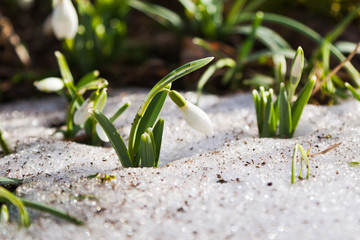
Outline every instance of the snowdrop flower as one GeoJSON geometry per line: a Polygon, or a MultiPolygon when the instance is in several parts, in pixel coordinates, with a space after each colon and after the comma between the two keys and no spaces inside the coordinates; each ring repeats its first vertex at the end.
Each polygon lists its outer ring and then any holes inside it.
{"type": "Polygon", "coordinates": [[[295,59],[292,66],[291,71],[291,77],[295,78],[296,79],[301,77],[302,72],[304,64],[304,55],[303,51],[301,47],[300,46],[297,50],[295,57],[294,57],[295,59]]]}
{"type": "Polygon", "coordinates": [[[93,106],[94,102],[89,99],[86,99],[86,100],[75,113],[74,116],[74,123],[78,125],[85,123],[90,116],[89,109],[91,109],[93,106]]]}
{"type": "Polygon", "coordinates": [[[176,91],[172,90],[169,94],[170,97],[173,101],[179,108],[185,121],[193,128],[198,131],[204,133],[211,133],[212,131],[212,124],[210,119],[206,113],[201,109],[193,104],[185,100],[186,99],[182,96],[176,91]]]}
{"type": "Polygon", "coordinates": [[[54,8],[51,21],[52,21],[52,27],[56,37],[59,39],[73,39],[75,36],[77,32],[78,28],[78,17],[75,9],[71,1],[72,0],[60,0],[55,4],[54,8]]]}
{"type": "Polygon", "coordinates": [[[89,98],[85,101],[75,113],[74,116],[74,123],[78,125],[85,123],[88,118],[90,117],[90,113],[89,111],[93,108],[99,111],[102,111],[106,104],[107,98],[107,90],[105,87],[95,101],[89,98]]]}
{"type": "Polygon", "coordinates": [[[101,126],[97,123],[95,129],[96,127],[96,132],[99,138],[104,142],[109,142],[109,139],[101,126]]]}
{"type": "Polygon", "coordinates": [[[64,86],[64,83],[62,79],[54,77],[50,77],[39,81],[34,82],[34,86],[39,90],[45,92],[56,92],[62,90],[64,86]]]}

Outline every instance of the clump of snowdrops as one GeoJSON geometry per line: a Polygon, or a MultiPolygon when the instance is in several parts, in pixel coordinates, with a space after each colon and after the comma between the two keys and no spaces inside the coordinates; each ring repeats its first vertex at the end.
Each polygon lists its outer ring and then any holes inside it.
{"type": "Polygon", "coordinates": [[[172,71],[158,82],[150,91],[145,98],[136,115],[132,124],[129,136],[128,146],[126,146],[121,136],[112,123],[111,118],[109,119],[97,109],[93,107],[88,108],[88,111],[91,115],[99,124],[102,128],[106,136],[102,139],[109,141],[117,154],[123,167],[157,167],[159,161],[164,125],[164,120],[158,118],[167,97],[168,95],[174,103],[178,106],[184,118],[189,125],[200,132],[209,133],[212,131],[212,125],[210,120],[205,112],[185,99],[181,94],[174,90],[171,90],[171,83],[185,75],[202,67],[209,63],[213,58],[209,57],[190,62],[172,71]]]}
{"type": "MultiPolygon", "coordinates": [[[[34,84],[38,90],[46,92],[55,92],[65,97],[68,104],[66,114],[66,125],[65,129],[60,130],[67,139],[73,137],[82,129],[85,131],[86,135],[90,137],[92,146],[101,143],[99,137],[103,136],[100,128],[96,126],[96,122],[90,115],[87,110],[89,108],[95,109],[101,112],[105,107],[107,99],[107,91],[108,81],[100,77],[99,76],[99,71],[94,71],[89,73],[84,76],[76,83],[75,83],[66,60],[64,56],[58,51],[55,53],[61,74],[61,78],[51,77],[35,82],[34,84]],[[90,91],[91,93],[88,98],[84,99],[84,94],[90,91]],[[98,135],[96,129],[100,131],[98,135]]],[[[124,112],[129,105],[129,103],[125,103],[116,111],[110,119],[112,123],[124,112]]]]}

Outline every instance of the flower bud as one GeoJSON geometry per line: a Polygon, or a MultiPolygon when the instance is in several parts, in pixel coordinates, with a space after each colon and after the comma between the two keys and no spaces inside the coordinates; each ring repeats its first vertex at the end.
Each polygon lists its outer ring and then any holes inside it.
{"type": "Polygon", "coordinates": [[[34,82],[34,86],[39,90],[45,92],[56,92],[62,90],[64,86],[64,83],[62,79],[54,77],[50,77],[39,81],[34,82]]]}
{"type": "Polygon", "coordinates": [[[75,36],[77,32],[78,28],[78,17],[75,9],[71,1],[72,0],[59,0],[59,1],[54,7],[52,19],[52,27],[56,37],[59,39],[73,39],[75,36]]]}
{"type": "Polygon", "coordinates": [[[294,78],[300,78],[304,65],[304,53],[301,47],[298,47],[298,48],[295,55],[293,63],[291,70],[291,76],[294,78]]]}

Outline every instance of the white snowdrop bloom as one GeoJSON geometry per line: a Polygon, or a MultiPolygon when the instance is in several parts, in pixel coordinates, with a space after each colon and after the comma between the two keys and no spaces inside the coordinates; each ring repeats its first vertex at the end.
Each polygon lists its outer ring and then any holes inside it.
{"type": "Polygon", "coordinates": [[[210,119],[206,113],[201,109],[193,104],[187,101],[185,105],[182,107],[180,107],[181,112],[185,120],[191,127],[200,132],[205,133],[211,133],[212,131],[212,124],[210,119]]]}
{"type": "Polygon", "coordinates": [[[304,55],[303,51],[301,47],[300,46],[297,50],[295,57],[295,58],[291,71],[291,76],[295,78],[296,78],[300,77],[303,69],[304,61],[304,55]]]}
{"type": "Polygon", "coordinates": [[[86,99],[86,101],[81,105],[79,109],[77,109],[74,115],[74,123],[78,125],[85,123],[90,116],[89,109],[93,107],[93,101],[90,101],[90,99],[86,99]]]}
{"type": "Polygon", "coordinates": [[[62,79],[54,77],[50,77],[39,81],[34,82],[34,86],[39,90],[45,92],[54,92],[62,90],[64,86],[64,83],[62,79]]]}
{"type": "Polygon", "coordinates": [[[186,100],[181,94],[174,90],[171,90],[169,94],[169,95],[171,99],[179,108],[180,109],[184,119],[191,127],[200,132],[205,133],[211,133],[212,131],[212,124],[209,117],[208,116],[203,110],[191,103],[186,100]]]}
{"type": "Polygon", "coordinates": [[[75,9],[71,1],[72,0],[59,0],[57,4],[55,4],[53,12],[52,21],[52,27],[56,37],[59,39],[73,39],[75,36],[77,32],[78,28],[78,17],[75,9]]]}
{"type": "Polygon", "coordinates": [[[106,134],[101,126],[97,123],[95,129],[96,127],[96,132],[98,136],[101,140],[105,142],[109,142],[109,140],[106,134]]]}

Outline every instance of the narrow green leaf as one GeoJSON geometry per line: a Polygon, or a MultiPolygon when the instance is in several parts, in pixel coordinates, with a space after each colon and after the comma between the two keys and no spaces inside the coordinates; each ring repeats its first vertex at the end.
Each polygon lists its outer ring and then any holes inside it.
{"type": "Polygon", "coordinates": [[[272,128],[273,126],[273,122],[272,124],[273,118],[273,114],[274,110],[273,103],[273,91],[274,90],[270,89],[267,98],[265,108],[263,123],[262,132],[263,130],[261,138],[262,137],[274,137],[274,133],[272,128]]]}
{"type": "Polygon", "coordinates": [[[20,217],[20,225],[25,227],[29,227],[30,225],[30,221],[28,213],[21,199],[16,196],[9,191],[2,187],[0,187],[0,200],[3,200],[12,204],[18,209],[20,217]]]}
{"type": "Polygon", "coordinates": [[[360,95],[355,88],[350,85],[350,84],[346,82],[345,85],[345,86],[352,94],[359,102],[360,100],[360,95]]]}
{"type": "Polygon", "coordinates": [[[254,105],[256,113],[257,121],[258,131],[258,135],[261,136],[262,134],[262,126],[263,126],[260,114],[260,97],[258,91],[256,91],[255,88],[252,92],[254,105]]]}
{"type": "Polygon", "coordinates": [[[155,157],[153,146],[151,139],[151,138],[148,133],[146,133],[146,132],[142,134],[140,144],[140,150],[141,166],[144,167],[154,167],[155,157]]]}
{"type": "Polygon", "coordinates": [[[123,140],[118,132],[114,126],[106,116],[100,112],[94,109],[91,113],[92,117],[98,122],[103,129],[109,139],[111,144],[118,156],[121,163],[123,167],[127,168],[128,167],[132,167],[133,165],[130,160],[126,146],[123,140]]]}
{"type": "Polygon", "coordinates": [[[174,12],[168,9],[158,5],[146,2],[135,0],[130,0],[128,3],[130,6],[142,12],[152,18],[159,23],[165,27],[170,28],[174,28],[178,30],[178,31],[182,29],[183,27],[183,22],[181,18],[174,12]]]}
{"type": "Polygon", "coordinates": [[[279,137],[283,138],[286,137],[290,138],[292,135],[292,126],[291,109],[290,104],[288,101],[287,95],[284,84],[282,82],[280,86],[279,105],[279,137]]]}
{"type": "Polygon", "coordinates": [[[130,105],[130,103],[128,102],[124,104],[113,114],[113,116],[108,120],[113,123],[116,119],[122,115],[130,105]]]}
{"type": "MultiPolygon", "coordinates": [[[[166,99],[168,92],[166,91],[162,91],[164,92],[160,92],[157,94],[155,96],[151,101],[145,113],[140,121],[136,134],[134,146],[135,153],[139,150],[140,144],[140,140],[141,136],[145,131],[148,128],[153,126],[161,111],[166,99]]],[[[134,166],[137,166],[138,162],[137,163],[136,161],[134,166]]]]}
{"type": "Polygon", "coordinates": [[[8,189],[12,189],[17,187],[21,185],[22,181],[19,179],[3,177],[0,177],[0,186],[5,188],[8,189]]]}
{"type": "Polygon", "coordinates": [[[21,199],[22,203],[23,201],[24,206],[34,209],[44,212],[49,213],[55,216],[65,220],[71,223],[78,225],[83,225],[84,223],[84,222],[72,216],[65,212],[59,210],[55,208],[42,204],[30,201],[25,199],[21,199]]]}
{"type": "Polygon", "coordinates": [[[291,184],[294,184],[295,182],[295,178],[296,162],[297,152],[299,144],[295,144],[295,146],[293,152],[292,162],[291,173],[291,184]]]}
{"type": "Polygon", "coordinates": [[[82,95],[88,90],[96,90],[106,88],[108,86],[108,82],[107,80],[102,78],[98,78],[88,83],[83,85],[79,88],[77,89],[77,93],[78,95],[82,95]]]}
{"type": "Polygon", "coordinates": [[[236,62],[233,59],[229,58],[222,58],[224,59],[220,59],[215,63],[208,67],[208,68],[202,75],[198,82],[197,87],[197,103],[198,103],[203,90],[203,88],[204,86],[213,75],[216,70],[224,67],[228,67],[232,68],[236,66],[236,62]]]}
{"type": "Polygon", "coordinates": [[[160,156],[162,140],[164,125],[164,121],[163,119],[159,119],[155,125],[153,129],[154,142],[155,146],[155,160],[154,167],[158,167],[158,164],[160,156]]]}
{"type": "Polygon", "coordinates": [[[86,85],[93,81],[97,78],[98,78],[100,73],[99,72],[98,70],[94,70],[96,71],[91,71],[93,72],[88,73],[82,77],[76,85],[77,90],[78,89],[84,86],[85,85],[86,85]]]}
{"type": "Polygon", "coordinates": [[[316,78],[314,75],[307,83],[302,90],[296,100],[292,106],[291,110],[292,116],[292,135],[296,129],[302,113],[305,106],[309,100],[312,91],[315,85],[316,79],[316,78]]]}
{"type": "Polygon", "coordinates": [[[76,97],[76,89],[75,89],[73,77],[70,71],[69,67],[65,58],[63,54],[62,54],[58,51],[55,52],[55,53],[62,77],[66,86],[71,97],[74,98],[76,97]]]}

